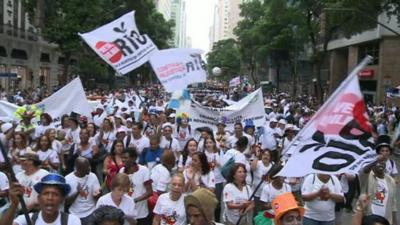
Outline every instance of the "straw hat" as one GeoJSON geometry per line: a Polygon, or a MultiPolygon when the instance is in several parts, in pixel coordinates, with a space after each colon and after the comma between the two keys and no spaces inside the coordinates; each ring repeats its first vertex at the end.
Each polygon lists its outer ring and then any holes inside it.
{"type": "Polygon", "coordinates": [[[216,198],[215,194],[207,189],[203,188],[199,188],[191,194],[185,197],[184,200],[185,207],[187,210],[188,206],[194,206],[200,210],[206,217],[208,219],[213,219],[214,217],[214,212],[216,207],[218,203],[218,201],[216,198]]]}

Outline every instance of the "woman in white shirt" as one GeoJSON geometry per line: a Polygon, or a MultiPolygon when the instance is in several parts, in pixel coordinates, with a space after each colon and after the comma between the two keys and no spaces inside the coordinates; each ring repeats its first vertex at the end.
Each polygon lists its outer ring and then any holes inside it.
{"type": "Polygon", "coordinates": [[[57,152],[51,148],[51,144],[49,139],[46,135],[42,135],[38,140],[35,150],[37,153],[41,162],[42,162],[42,168],[47,170],[51,172],[58,172],[60,161],[57,152]]]}
{"type": "Polygon", "coordinates": [[[266,185],[266,178],[265,176],[272,167],[273,166],[273,162],[271,160],[271,153],[269,150],[259,151],[256,148],[256,152],[255,152],[257,159],[251,160],[251,169],[253,172],[253,183],[252,188],[255,189],[263,179],[264,181],[258,189],[255,194],[255,212],[257,213],[261,208],[260,196],[264,186],[266,185]]]}
{"type": "Polygon", "coordinates": [[[31,151],[31,148],[27,146],[27,140],[26,136],[22,133],[18,132],[15,132],[11,143],[11,147],[9,151],[8,156],[11,160],[12,166],[13,164],[13,169],[15,173],[16,174],[22,171],[22,170],[19,157],[25,154],[26,152],[31,151]]]}
{"type": "Polygon", "coordinates": [[[177,174],[172,177],[170,188],[170,192],[162,194],[158,199],[153,211],[154,213],[153,225],[167,225],[171,224],[178,225],[186,225],[186,214],[184,202],[184,179],[181,174],[177,174]]]}
{"type": "Polygon", "coordinates": [[[40,116],[40,125],[35,128],[35,137],[36,139],[45,134],[46,130],[51,128],[55,128],[53,124],[52,123],[52,117],[47,113],[42,113],[40,116]]]}
{"type": "Polygon", "coordinates": [[[190,193],[201,187],[207,188],[214,193],[215,187],[215,180],[214,173],[210,169],[205,153],[201,152],[197,152],[192,155],[192,161],[191,166],[186,168],[183,173],[185,180],[185,191],[190,193]]]}
{"type": "Polygon", "coordinates": [[[47,129],[45,133],[47,137],[48,137],[51,144],[51,148],[56,151],[59,157],[61,163],[61,167],[63,168],[64,171],[66,169],[66,165],[64,159],[64,155],[62,151],[62,143],[58,140],[56,138],[57,133],[55,128],[49,128],[51,129],[47,129]]]}
{"type": "MultiPolygon", "coordinates": [[[[223,151],[218,148],[215,139],[211,137],[204,139],[204,149],[205,149],[204,153],[206,154],[207,158],[210,168],[210,170],[214,173],[216,186],[215,189],[215,195],[219,202],[221,202],[222,193],[223,187],[225,180],[222,175],[221,172],[222,159],[224,155],[223,151]]],[[[215,219],[216,221],[220,221],[220,215],[221,209],[220,204],[218,204],[215,211],[215,219]]]]}
{"type": "Polygon", "coordinates": [[[231,225],[236,225],[241,215],[243,216],[239,224],[242,225],[252,225],[252,212],[254,208],[255,204],[253,200],[249,200],[252,194],[252,190],[250,186],[246,184],[246,177],[247,173],[245,165],[237,162],[231,170],[229,175],[227,178],[227,183],[223,191],[223,201],[225,205],[225,210],[224,215],[226,224],[231,225]]]}
{"type": "Polygon", "coordinates": [[[96,209],[103,205],[107,205],[115,207],[120,209],[124,212],[125,216],[125,225],[136,225],[136,217],[137,213],[135,209],[135,203],[133,199],[126,194],[131,186],[131,184],[128,175],[122,173],[118,173],[114,178],[112,182],[111,192],[101,197],[96,204],[96,209]]]}
{"type": "Polygon", "coordinates": [[[104,147],[107,152],[110,152],[114,141],[116,138],[115,133],[114,126],[110,118],[105,118],[103,122],[102,127],[100,130],[99,135],[99,139],[102,146],[103,147],[104,147]]]}
{"type": "Polygon", "coordinates": [[[184,147],[181,155],[178,162],[178,170],[179,172],[183,172],[185,168],[189,167],[191,164],[192,160],[192,156],[196,151],[197,153],[198,146],[198,142],[194,139],[190,139],[186,144],[184,147]]]}

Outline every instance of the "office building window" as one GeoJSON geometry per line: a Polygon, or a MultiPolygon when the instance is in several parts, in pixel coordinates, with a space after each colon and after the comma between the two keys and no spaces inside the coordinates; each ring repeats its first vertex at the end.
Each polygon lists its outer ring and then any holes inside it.
{"type": "Polygon", "coordinates": [[[363,59],[364,59],[366,55],[369,55],[373,57],[373,59],[371,63],[371,65],[378,65],[379,63],[379,41],[375,41],[373,42],[369,42],[358,46],[358,56],[359,62],[363,59]]]}

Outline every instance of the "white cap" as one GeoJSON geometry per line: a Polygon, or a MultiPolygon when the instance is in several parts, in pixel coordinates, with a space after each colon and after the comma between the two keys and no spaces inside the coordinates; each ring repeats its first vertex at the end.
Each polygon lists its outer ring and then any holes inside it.
{"type": "Polygon", "coordinates": [[[123,126],[121,126],[121,127],[117,129],[117,133],[122,132],[126,133],[127,131],[127,129],[123,126]]]}
{"type": "Polygon", "coordinates": [[[269,121],[272,122],[276,122],[277,124],[278,120],[274,117],[272,119],[271,117],[269,121]]]}
{"type": "Polygon", "coordinates": [[[8,131],[13,127],[12,123],[5,123],[1,125],[1,129],[2,133],[6,133],[8,131]]]}
{"type": "Polygon", "coordinates": [[[176,116],[176,114],[175,113],[171,113],[168,117],[169,118],[175,118],[176,116]]]}
{"type": "Polygon", "coordinates": [[[278,123],[286,125],[287,123],[285,119],[280,119],[278,123]]]}
{"type": "Polygon", "coordinates": [[[166,127],[171,127],[172,128],[173,126],[174,125],[168,122],[166,124],[165,122],[162,126],[162,130],[163,129],[166,127]]]}

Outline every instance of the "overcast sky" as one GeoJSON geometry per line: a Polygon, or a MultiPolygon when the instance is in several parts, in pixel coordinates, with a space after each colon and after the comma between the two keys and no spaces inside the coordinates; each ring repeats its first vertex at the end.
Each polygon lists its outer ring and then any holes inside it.
{"type": "Polygon", "coordinates": [[[187,4],[187,36],[191,37],[192,41],[192,47],[201,49],[205,51],[209,51],[209,30],[212,25],[213,21],[213,8],[215,0],[186,0],[187,4]]]}

